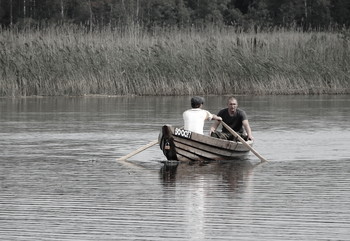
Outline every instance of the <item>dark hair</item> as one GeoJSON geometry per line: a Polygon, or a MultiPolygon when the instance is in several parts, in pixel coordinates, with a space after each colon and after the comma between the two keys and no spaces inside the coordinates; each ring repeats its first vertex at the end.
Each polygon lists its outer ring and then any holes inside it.
{"type": "Polygon", "coordinates": [[[191,98],[191,104],[192,108],[199,108],[201,104],[204,104],[204,98],[203,98],[199,96],[195,96],[191,98]]]}

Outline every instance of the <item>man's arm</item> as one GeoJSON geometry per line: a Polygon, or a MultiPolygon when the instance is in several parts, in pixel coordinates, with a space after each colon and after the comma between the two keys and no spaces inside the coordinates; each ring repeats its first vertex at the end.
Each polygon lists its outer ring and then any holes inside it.
{"type": "Polygon", "coordinates": [[[210,133],[208,134],[212,135],[210,134],[215,131],[219,125],[221,123],[219,122],[223,119],[220,117],[218,118],[222,119],[220,120],[216,119],[216,120],[212,125],[210,129],[210,133]]]}
{"type": "Polygon", "coordinates": [[[254,136],[253,138],[252,133],[249,123],[250,122],[246,119],[247,120],[243,120],[242,124],[243,124],[245,130],[248,136],[248,139],[254,140],[254,136]]]}
{"type": "Polygon", "coordinates": [[[222,122],[222,118],[221,117],[214,114],[213,113],[213,118],[211,119],[213,119],[220,122],[221,120],[222,122]]]}

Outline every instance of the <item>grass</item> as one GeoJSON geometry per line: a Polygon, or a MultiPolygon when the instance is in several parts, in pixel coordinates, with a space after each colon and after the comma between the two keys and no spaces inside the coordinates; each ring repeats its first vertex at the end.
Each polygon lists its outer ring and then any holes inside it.
{"type": "Polygon", "coordinates": [[[52,27],[41,31],[33,30],[20,31],[12,30],[0,30],[0,96],[22,96],[43,95],[47,96],[100,94],[105,95],[177,95],[266,94],[348,94],[350,90],[350,62],[349,35],[329,32],[308,32],[276,30],[268,33],[243,33],[233,29],[220,30],[213,28],[198,31],[193,29],[181,30],[158,30],[152,33],[145,33],[137,28],[131,28],[126,32],[106,30],[88,33],[82,29],[71,27],[52,27]]]}

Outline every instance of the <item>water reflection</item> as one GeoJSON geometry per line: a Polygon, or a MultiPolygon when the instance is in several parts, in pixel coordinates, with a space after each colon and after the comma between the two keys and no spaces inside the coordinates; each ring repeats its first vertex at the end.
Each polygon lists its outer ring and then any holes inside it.
{"type": "Polygon", "coordinates": [[[173,186],[178,182],[182,182],[191,179],[191,183],[195,180],[210,180],[214,179],[217,186],[223,188],[233,191],[237,189],[244,188],[253,174],[253,169],[262,163],[259,163],[254,164],[247,160],[235,160],[231,161],[216,161],[204,163],[198,162],[188,163],[184,162],[168,161],[164,161],[162,166],[160,170],[160,177],[162,181],[164,186],[173,186]]]}
{"type": "Polygon", "coordinates": [[[161,179],[163,182],[163,184],[168,185],[176,182],[176,178],[177,170],[179,163],[178,161],[165,161],[164,160],[163,165],[160,170],[160,175],[161,179]]]}

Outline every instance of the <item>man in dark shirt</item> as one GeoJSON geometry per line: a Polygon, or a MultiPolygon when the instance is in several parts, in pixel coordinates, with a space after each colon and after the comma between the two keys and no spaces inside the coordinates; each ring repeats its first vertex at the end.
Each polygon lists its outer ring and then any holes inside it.
{"type": "MultiPolygon", "coordinates": [[[[221,117],[224,122],[228,125],[235,131],[241,135],[245,140],[254,140],[247,116],[244,110],[238,109],[238,102],[236,98],[230,97],[228,100],[228,107],[224,109],[220,110],[217,116],[221,117]]],[[[222,139],[235,140],[234,136],[225,128],[223,127],[221,132],[217,131],[216,130],[220,123],[219,121],[215,121],[211,127],[210,132],[210,136],[220,138],[222,139]]]]}

